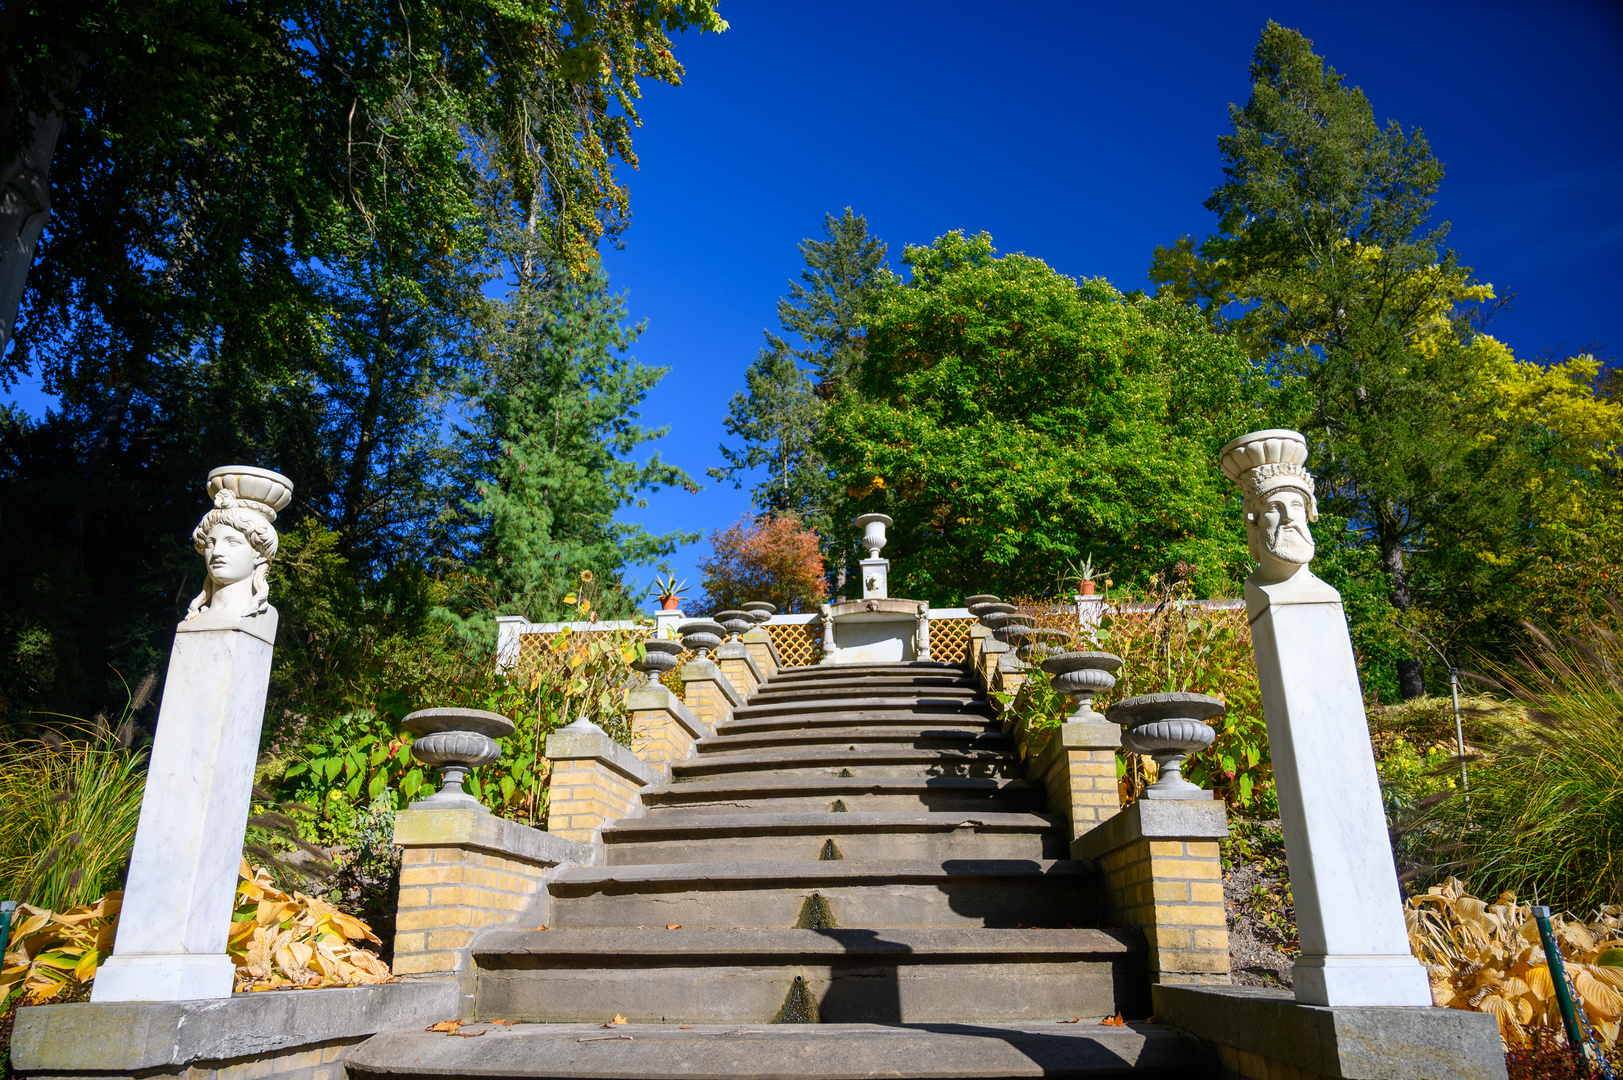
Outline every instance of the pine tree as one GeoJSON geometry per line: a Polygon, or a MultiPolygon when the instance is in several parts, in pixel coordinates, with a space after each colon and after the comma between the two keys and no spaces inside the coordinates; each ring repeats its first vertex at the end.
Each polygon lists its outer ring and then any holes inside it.
{"type": "Polygon", "coordinates": [[[828,539],[838,532],[830,516],[837,497],[820,443],[826,405],[852,392],[866,351],[865,322],[869,299],[892,279],[884,264],[886,245],[868,234],[866,219],[847,207],[841,217],[825,214],[824,240],[806,239],[798,245],[806,267],[777,307],[784,338],[767,331],[766,343],[746,373],[746,388],[733,395],[724,423],[727,433],[744,443],[739,449],[720,447],[728,466],[709,470],[711,476],[742,489],[744,473],[764,468],[765,475],[751,490],[753,504],[765,514],[792,513],[821,536],[837,580],[843,582],[844,545],[828,539]]]}
{"type": "Polygon", "coordinates": [[[654,454],[642,465],[628,458],[636,448],[667,433],[638,424],[637,407],[669,369],[643,366],[626,353],[642,329],[623,325],[624,299],[609,292],[601,270],[579,280],[562,273],[519,288],[507,300],[491,303],[483,320],[485,368],[481,381],[471,389],[471,439],[479,449],[467,479],[470,546],[465,583],[440,615],[467,636],[488,636],[494,614],[522,614],[534,620],[571,616],[565,598],[589,571],[600,589],[599,615],[622,618],[637,606],[623,579],[626,566],[658,561],[698,534],[650,534],[640,526],[614,520],[623,508],[643,505],[639,493],[669,485],[698,490],[688,474],[654,454]]]}

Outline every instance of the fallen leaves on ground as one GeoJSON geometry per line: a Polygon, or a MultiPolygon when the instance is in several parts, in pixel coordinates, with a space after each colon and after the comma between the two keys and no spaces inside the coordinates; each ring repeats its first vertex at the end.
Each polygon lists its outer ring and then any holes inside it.
{"type": "Polygon", "coordinates": [[[26,999],[33,1004],[53,1000],[75,982],[83,983],[92,981],[100,964],[111,952],[123,893],[114,891],[91,904],[78,906],[59,913],[21,903],[13,914],[13,929],[0,965],[0,1002],[21,983],[26,999]]]}
{"type": "Polygon", "coordinates": [[[276,889],[267,870],[252,867],[243,858],[239,870],[240,881],[228,950],[236,966],[236,992],[381,984],[394,979],[387,965],[374,953],[355,943],[362,940],[381,943],[367,924],[321,900],[296,892],[290,896],[276,889]]]}
{"type": "Polygon", "coordinates": [[[667,924],[665,929],[672,930],[677,930],[682,928],[681,924],[667,924]]]}
{"type": "Polygon", "coordinates": [[[1121,1012],[1119,1012],[1112,1017],[1105,1017],[1100,1023],[1105,1026],[1125,1026],[1126,1023],[1121,1012]]]}
{"type": "Polygon", "coordinates": [[[455,1019],[436,1023],[425,1029],[425,1031],[432,1032],[438,1032],[453,1033],[457,1031],[463,1023],[460,1019],[455,1019]]]}

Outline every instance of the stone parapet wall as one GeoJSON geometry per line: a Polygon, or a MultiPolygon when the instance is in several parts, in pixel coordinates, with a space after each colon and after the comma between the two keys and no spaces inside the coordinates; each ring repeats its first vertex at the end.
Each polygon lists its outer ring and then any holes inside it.
{"type": "Polygon", "coordinates": [[[557,864],[590,862],[590,848],[474,809],[407,810],[396,815],[395,843],[403,848],[393,968],[398,977],[450,973],[466,969],[469,945],[480,928],[512,920],[520,910],[533,906],[544,887],[547,872],[557,864]]]}
{"type": "Polygon", "coordinates": [[[1227,835],[1225,807],[1215,800],[1141,800],[1091,829],[1072,844],[1072,857],[1094,861],[1102,873],[1105,886],[1105,924],[1128,924],[1142,929],[1149,949],[1150,978],[1153,983],[1229,983],[1230,975],[1229,945],[1218,840],[1227,835]]]}
{"type": "Polygon", "coordinates": [[[221,999],[175,1002],[86,1003],[34,1006],[18,1010],[11,1045],[12,1065],[19,1075],[60,1080],[75,1077],[210,1080],[344,1080],[347,1055],[375,1033],[423,1026],[462,1014],[469,1004],[451,979],[406,981],[376,986],[241,994],[221,999]]]}

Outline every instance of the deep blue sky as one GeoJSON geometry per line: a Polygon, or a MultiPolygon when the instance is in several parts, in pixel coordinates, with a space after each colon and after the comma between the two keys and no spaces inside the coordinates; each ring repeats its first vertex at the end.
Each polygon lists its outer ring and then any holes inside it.
{"type": "MultiPolygon", "coordinates": [[[[706,483],[702,494],[661,493],[636,518],[653,530],[719,528],[747,511],[747,494],[702,477],[716,463],[726,404],[775,319],[775,302],[801,267],[796,241],[819,233],[824,212],[853,206],[899,258],[903,244],[922,244],[951,229],[987,230],[1002,251],[1024,251],[1073,276],[1103,276],[1122,289],[1141,288],[1153,245],[1212,231],[1214,217],[1200,205],[1221,178],[1215,139],[1227,130],[1227,107],[1247,99],[1249,54],[1269,17],[1294,28],[1370,99],[1378,119],[1422,127],[1447,171],[1436,217],[1454,223],[1450,243],[1479,276],[1517,299],[1489,328],[1523,357],[1599,344],[1605,357],[1623,352],[1623,3],[1108,3],[777,3],[723,0],[726,34],[682,39],[675,51],[688,70],[682,88],[649,87],[636,140],[642,167],[629,178],[634,218],[622,249],[605,255],[612,283],[626,291],[632,317],[649,321],[635,355],[672,371],[646,404],[647,420],[672,428],[660,451],[706,483]]],[[[697,584],[692,561],[709,548],[703,542],[679,552],[673,566],[697,584]]]]}
{"type": "MultiPolygon", "coordinates": [[[[899,258],[903,244],[922,244],[951,229],[988,230],[1002,251],[1025,251],[1069,275],[1105,277],[1122,289],[1141,288],[1153,245],[1211,231],[1214,218],[1200,205],[1221,177],[1215,139],[1227,129],[1227,106],[1247,99],[1249,55],[1268,17],[1303,31],[1330,62],[1370,97],[1377,117],[1423,128],[1447,171],[1438,208],[1462,261],[1517,302],[1490,327],[1522,357],[1598,344],[1604,357],[1623,353],[1623,1],[1443,2],[1020,4],[780,2],[721,0],[729,32],[676,43],[688,75],[682,88],[647,86],[636,144],[642,168],[628,175],[634,216],[623,249],[604,254],[614,287],[626,292],[631,318],[649,323],[635,355],[672,371],[646,404],[645,420],[671,429],[657,449],[706,485],[699,495],[665,491],[626,516],[655,531],[719,529],[748,510],[747,495],[703,476],[720,458],[721,418],[800,264],[796,242],[819,233],[824,212],[853,206],[899,258]]],[[[704,542],[679,551],[672,567],[695,584],[704,542]]],[[[25,384],[12,396],[37,414],[46,403],[25,384]]]]}

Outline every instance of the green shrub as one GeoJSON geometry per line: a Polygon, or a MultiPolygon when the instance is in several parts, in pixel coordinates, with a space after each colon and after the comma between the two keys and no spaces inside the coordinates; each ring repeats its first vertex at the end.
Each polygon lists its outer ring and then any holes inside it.
{"type": "Polygon", "coordinates": [[[61,910],[90,902],[121,886],[138,819],[144,780],[145,751],[121,748],[109,737],[88,732],[85,740],[65,740],[58,736],[0,744],[0,897],[19,900],[37,907],[61,910]]]}

